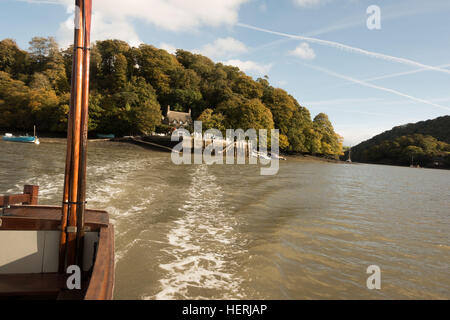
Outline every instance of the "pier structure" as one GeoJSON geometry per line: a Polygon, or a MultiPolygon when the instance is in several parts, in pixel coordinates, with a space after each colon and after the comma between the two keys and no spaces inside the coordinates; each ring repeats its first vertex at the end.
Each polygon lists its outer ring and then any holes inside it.
{"type": "Polygon", "coordinates": [[[227,139],[217,139],[210,137],[203,137],[202,139],[189,136],[180,137],[180,141],[172,141],[171,136],[148,136],[144,137],[130,137],[114,139],[116,141],[131,142],[135,144],[146,148],[155,149],[166,152],[173,152],[175,147],[182,142],[183,150],[191,150],[192,154],[195,150],[199,150],[203,153],[207,148],[211,148],[213,155],[215,150],[221,150],[218,155],[222,154],[225,158],[231,154],[235,157],[241,157],[248,158],[252,156],[253,150],[252,151],[253,145],[251,141],[236,140],[234,141],[227,139]]]}

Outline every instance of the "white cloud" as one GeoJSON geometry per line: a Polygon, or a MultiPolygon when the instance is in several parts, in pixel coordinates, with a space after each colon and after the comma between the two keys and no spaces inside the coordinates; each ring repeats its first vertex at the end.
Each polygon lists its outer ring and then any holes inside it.
{"type": "Polygon", "coordinates": [[[312,7],[317,6],[329,1],[330,0],[293,0],[294,4],[300,7],[312,7]]]}
{"type": "MultiPolygon", "coordinates": [[[[126,41],[133,46],[139,46],[142,42],[133,27],[127,21],[119,19],[114,21],[107,18],[100,12],[96,12],[93,14],[92,25],[92,41],[111,39],[118,39],[126,41]]],[[[73,43],[74,22],[74,15],[72,14],[66,21],[61,24],[57,34],[58,41],[60,46],[66,47],[73,43]]]]}
{"type": "Polygon", "coordinates": [[[176,47],[168,43],[162,42],[161,44],[160,42],[159,48],[160,48],[167,51],[167,52],[171,54],[175,54],[177,49],[176,47]]]}
{"type": "Polygon", "coordinates": [[[289,52],[291,56],[292,55],[298,57],[302,59],[308,60],[312,60],[316,58],[316,55],[314,51],[309,45],[308,43],[304,42],[303,42],[294,50],[289,52]]]}
{"type": "Polygon", "coordinates": [[[212,43],[206,45],[201,49],[193,51],[202,54],[213,59],[218,58],[225,58],[234,56],[238,54],[247,53],[248,49],[246,45],[238,40],[230,37],[225,38],[220,38],[216,40],[212,43]]]}
{"type": "Polygon", "coordinates": [[[229,65],[237,67],[241,70],[245,72],[256,74],[256,75],[261,76],[267,75],[271,68],[272,68],[272,64],[264,65],[266,64],[260,64],[253,61],[243,61],[239,60],[235,59],[237,60],[229,60],[225,62],[222,63],[225,65],[229,65]]]}
{"type": "MultiPolygon", "coordinates": [[[[93,39],[102,39],[118,37],[131,43],[140,43],[139,39],[133,25],[134,20],[139,20],[153,25],[162,29],[173,31],[192,31],[204,26],[217,27],[223,25],[234,25],[238,20],[239,7],[250,0],[192,0],[188,1],[182,0],[104,0],[93,2],[93,10],[94,14],[93,39]]],[[[27,2],[34,3],[44,3],[65,5],[68,8],[73,8],[74,5],[72,0],[53,0],[49,1],[37,0],[27,0],[27,2]]],[[[65,42],[67,39],[66,23],[65,22],[60,31],[60,35],[65,42]]]]}

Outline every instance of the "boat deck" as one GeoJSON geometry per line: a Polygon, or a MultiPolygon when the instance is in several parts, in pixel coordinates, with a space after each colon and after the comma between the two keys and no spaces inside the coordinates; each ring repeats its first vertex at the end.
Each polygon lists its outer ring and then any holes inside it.
{"type": "MultiPolygon", "coordinates": [[[[86,242],[99,241],[95,256],[92,250],[85,250],[90,257],[84,260],[91,262],[91,266],[84,270],[84,278],[89,280],[82,286],[84,290],[76,290],[70,291],[66,289],[66,283],[67,275],[51,271],[39,270],[47,264],[51,255],[57,255],[55,243],[47,243],[54,235],[59,233],[61,228],[61,207],[29,205],[20,205],[7,208],[0,208],[0,235],[8,238],[8,234],[19,232],[31,235],[29,243],[23,237],[21,243],[4,243],[6,251],[11,251],[14,255],[19,255],[19,260],[14,257],[14,272],[21,266],[29,269],[31,261],[36,262],[37,271],[20,273],[0,272],[0,300],[11,300],[61,299],[65,300],[78,299],[112,299],[114,283],[114,228],[109,222],[109,218],[107,212],[99,210],[86,210],[85,221],[85,226],[88,232],[85,236],[92,235],[96,240],[90,239],[86,242]],[[43,236],[44,250],[39,243],[39,236],[43,236]],[[31,243],[31,247],[26,248],[22,257],[19,251],[31,243]],[[22,248],[10,250],[12,246],[17,245],[22,248]],[[89,260],[96,259],[94,264],[89,260]]],[[[50,265],[58,259],[50,258],[50,265]]],[[[8,263],[4,267],[8,268],[8,263]]]]}
{"type": "Polygon", "coordinates": [[[57,298],[66,281],[65,276],[57,273],[52,273],[48,274],[16,274],[0,275],[0,299],[7,297],[8,299],[27,298],[33,298],[37,297],[53,299],[57,298]]]}

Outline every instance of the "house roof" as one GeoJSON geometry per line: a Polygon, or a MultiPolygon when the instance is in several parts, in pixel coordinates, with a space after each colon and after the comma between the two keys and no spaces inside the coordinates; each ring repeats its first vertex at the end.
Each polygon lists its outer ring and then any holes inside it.
{"type": "Polygon", "coordinates": [[[187,113],[173,111],[169,111],[167,114],[167,117],[166,117],[169,122],[178,121],[178,122],[182,121],[183,123],[192,122],[191,114],[187,113]]]}

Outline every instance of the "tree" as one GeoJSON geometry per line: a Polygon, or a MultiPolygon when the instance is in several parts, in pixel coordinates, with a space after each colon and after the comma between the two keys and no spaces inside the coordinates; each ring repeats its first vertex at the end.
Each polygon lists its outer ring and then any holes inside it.
{"type": "Polygon", "coordinates": [[[142,78],[133,77],[131,82],[126,84],[122,91],[104,97],[102,101],[102,107],[105,120],[100,122],[98,129],[107,132],[115,132],[121,134],[149,134],[156,129],[154,128],[161,123],[162,117],[161,109],[156,97],[154,89],[142,78]]]}
{"type": "Polygon", "coordinates": [[[336,134],[330,120],[326,114],[320,112],[314,119],[313,123],[315,132],[321,135],[321,153],[327,155],[342,155],[342,140],[340,136],[336,134]]]}
{"type": "Polygon", "coordinates": [[[27,52],[20,50],[17,45],[15,41],[11,39],[6,39],[1,41],[0,42],[0,70],[9,74],[16,79],[19,77],[19,74],[23,74],[26,72],[27,64],[27,59],[28,55],[27,52]]]}
{"type": "Polygon", "coordinates": [[[128,66],[128,61],[126,56],[130,49],[129,45],[126,42],[117,40],[106,40],[97,42],[93,58],[92,70],[95,77],[98,77],[99,83],[99,88],[111,92],[117,92],[124,88],[127,82],[128,66]]]}
{"type": "Polygon", "coordinates": [[[136,53],[136,58],[139,69],[139,75],[145,78],[148,83],[155,89],[160,104],[165,105],[170,104],[172,90],[171,85],[172,81],[171,77],[173,77],[182,66],[177,61],[176,57],[168,53],[164,50],[158,49],[152,46],[143,44],[139,48],[139,52],[136,53]]]}
{"type": "Polygon", "coordinates": [[[46,67],[47,63],[51,61],[55,62],[61,58],[57,43],[54,37],[50,37],[46,38],[42,37],[35,37],[29,42],[30,46],[29,50],[30,54],[30,58],[32,65],[32,71],[43,71],[46,67]]]}
{"type": "Polygon", "coordinates": [[[262,87],[259,83],[254,81],[250,77],[243,74],[233,82],[233,86],[232,88],[233,92],[234,92],[248,99],[261,99],[263,95],[263,91],[262,87]]]}
{"type": "Polygon", "coordinates": [[[51,88],[50,82],[48,78],[45,74],[37,72],[32,76],[31,84],[30,82],[30,88],[35,89],[41,89],[50,90],[51,88]]]}
{"type": "Polygon", "coordinates": [[[240,117],[236,121],[236,128],[241,128],[244,130],[253,129],[257,130],[263,129],[267,129],[269,130],[274,128],[274,123],[271,111],[258,99],[252,99],[245,102],[238,107],[238,112],[240,113],[240,117]]]}
{"type": "Polygon", "coordinates": [[[29,101],[28,99],[29,95],[29,88],[22,81],[14,80],[7,72],[0,71],[0,128],[7,129],[12,128],[23,129],[23,123],[20,119],[26,120],[30,118],[29,101]]]}
{"type": "Polygon", "coordinates": [[[138,97],[138,101],[134,111],[133,117],[133,121],[132,126],[136,128],[139,133],[149,134],[155,130],[156,126],[161,124],[162,117],[161,108],[157,100],[157,97],[154,90],[151,85],[147,84],[143,78],[134,78],[130,84],[131,88],[130,89],[134,91],[138,97]]]}
{"type": "Polygon", "coordinates": [[[219,130],[223,132],[227,129],[224,124],[225,117],[220,113],[214,113],[214,111],[213,110],[208,108],[204,110],[197,120],[202,122],[202,124],[203,132],[210,129],[215,129],[219,130]]]}

